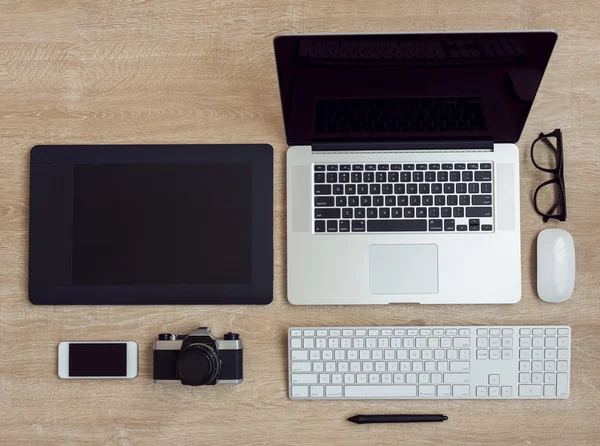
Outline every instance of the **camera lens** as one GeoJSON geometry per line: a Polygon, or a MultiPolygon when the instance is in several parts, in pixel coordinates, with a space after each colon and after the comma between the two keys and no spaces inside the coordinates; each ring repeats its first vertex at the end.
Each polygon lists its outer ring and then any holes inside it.
{"type": "Polygon", "coordinates": [[[215,379],[220,372],[221,362],[213,349],[206,345],[200,344],[191,344],[181,352],[177,360],[177,365],[180,378],[183,384],[195,386],[199,386],[209,383],[215,379]]]}

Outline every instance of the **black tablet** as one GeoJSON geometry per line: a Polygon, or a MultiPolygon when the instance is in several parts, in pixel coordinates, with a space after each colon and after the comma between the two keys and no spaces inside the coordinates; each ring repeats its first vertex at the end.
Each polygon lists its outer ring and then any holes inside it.
{"type": "Polygon", "coordinates": [[[86,145],[52,146],[33,146],[30,158],[29,301],[38,304],[269,304],[273,296],[273,148],[268,145],[86,145]]]}

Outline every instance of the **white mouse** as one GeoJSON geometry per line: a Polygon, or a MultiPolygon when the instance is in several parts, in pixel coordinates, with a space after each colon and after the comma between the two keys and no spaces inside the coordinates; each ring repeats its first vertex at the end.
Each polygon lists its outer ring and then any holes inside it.
{"type": "Polygon", "coordinates": [[[537,292],[540,298],[547,302],[564,302],[570,298],[574,290],[575,272],[575,255],[573,238],[567,231],[560,229],[546,229],[539,234],[537,240],[537,292]]]}

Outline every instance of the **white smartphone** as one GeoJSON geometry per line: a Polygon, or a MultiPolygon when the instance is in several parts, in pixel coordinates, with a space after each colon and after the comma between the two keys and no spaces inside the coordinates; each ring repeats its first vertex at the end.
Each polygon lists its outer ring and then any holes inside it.
{"type": "Polygon", "coordinates": [[[75,342],[61,342],[58,347],[58,377],[65,379],[130,379],[136,377],[138,372],[138,344],[133,341],[79,341],[75,342]]]}

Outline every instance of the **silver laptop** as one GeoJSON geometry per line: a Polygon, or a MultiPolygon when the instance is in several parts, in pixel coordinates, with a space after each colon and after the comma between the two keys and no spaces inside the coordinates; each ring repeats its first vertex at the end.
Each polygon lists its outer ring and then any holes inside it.
{"type": "Polygon", "coordinates": [[[521,298],[519,161],[522,155],[516,146],[557,38],[554,32],[522,32],[349,35],[278,35],[274,43],[287,143],[287,238],[288,298],[291,303],[308,305],[413,303],[432,304],[515,303],[521,298]]]}

